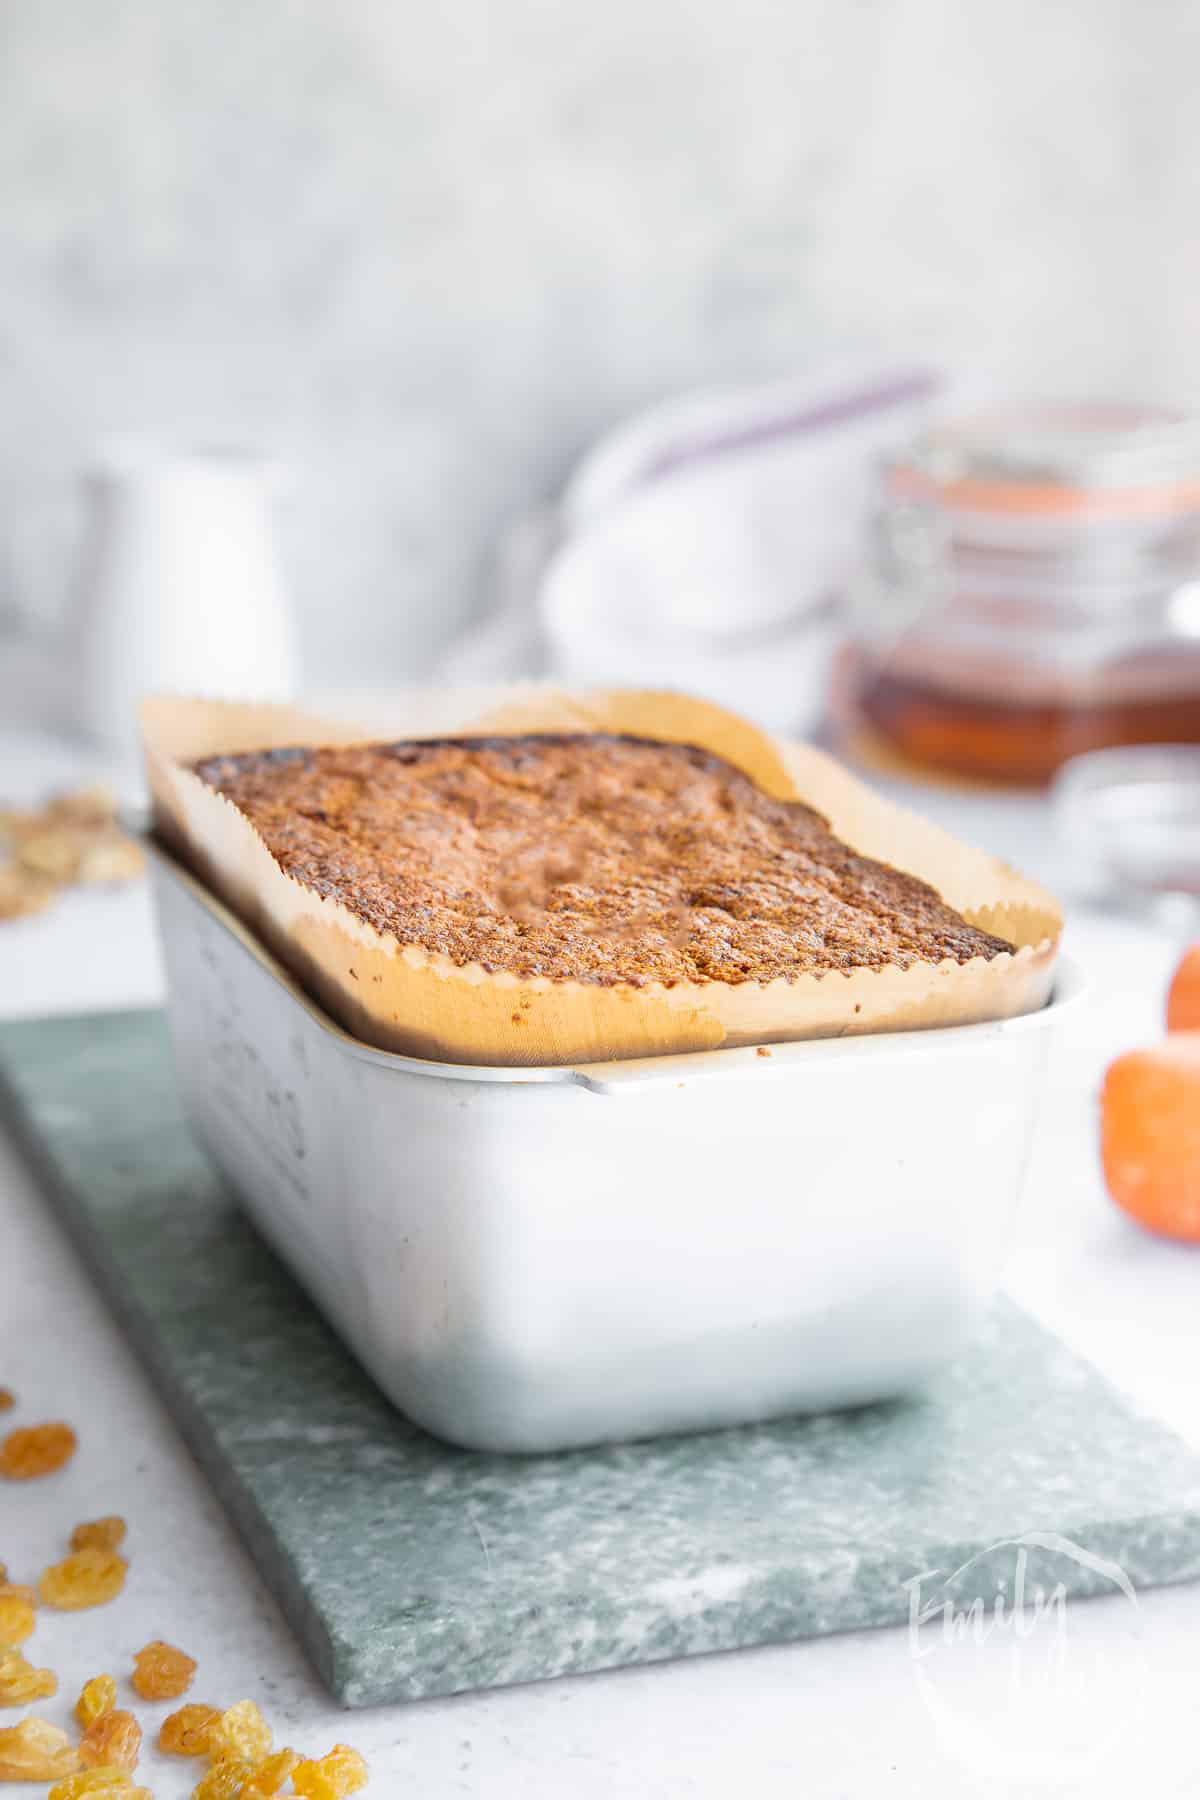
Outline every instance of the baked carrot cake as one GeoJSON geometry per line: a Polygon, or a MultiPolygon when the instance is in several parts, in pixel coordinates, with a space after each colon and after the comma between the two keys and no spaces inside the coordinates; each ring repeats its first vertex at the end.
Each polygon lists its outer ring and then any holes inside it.
{"type": "Polygon", "coordinates": [[[282,873],[321,898],[336,903],[382,938],[494,974],[598,985],[761,984],[807,976],[995,958],[1015,946],[971,925],[925,882],[847,847],[812,806],[770,796],[733,765],[703,748],[605,732],[449,739],[261,751],[203,759],[193,770],[249,820],[282,873]]]}

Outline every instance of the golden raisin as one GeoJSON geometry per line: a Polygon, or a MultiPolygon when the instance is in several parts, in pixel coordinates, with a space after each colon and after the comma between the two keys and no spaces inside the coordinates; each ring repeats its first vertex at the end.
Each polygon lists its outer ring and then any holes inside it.
{"type": "Polygon", "coordinates": [[[222,1713],[210,1732],[208,1749],[211,1760],[234,1759],[256,1764],[264,1760],[272,1749],[272,1732],[254,1701],[246,1699],[239,1702],[222,1713]]]}
{"type": "Polygon", "coordinates": [[[81,1523],[75,1527],[71,1535],[70,1546],[72,1550],[91,1548],[114,1551],[119,1549],[125,1538],[127,1527],[124,1519],[114,1514],[92,1521],[81,1523]]]}
{"type": "Polygon", "coordinates": [[[90,1679],[84,1684],[75,1707],[75,1717],[85,1732],[100,1718],[115,1708],[117,1693],[116,1682],[112,1676],[101,1674],[90,1679]]]}
{"type": "Polygon", "coordinates": [[[223,1759],[213,1764],[193,1789],[192,1800],[239,1800],[245,1783],[254,1775],[254,1763],[240,1759],[223,1759]]]}
{"type": "Polygon", "coordinates": [[[34,1630],[36,1621],[33,1605],[15,1588],[0,1589],[0,1647],[18,1645],[25,1642],[34,1630]]]}
{"type": "Polygon", "coordinates": [[[362,1756],[349,1746],[338,1744],[326,1756],[314,1761],[303,1761],[293,1770],[292,1777],[295,1794],[309,1800],[341,1800],[367,1786],[368,1768],[362,1756]]]}
{"type": "Polygon", "coordinates": [[[14,861],[7,861],[0,869],[0,920],[12,920],[37,914],[50,905],[58,890],[58,884],[49,876],[14,861]]]}
{"type": "Polygon", "coordinates": [[[80,857],[81,849],[76,833],[53,828],[40,830],[26,837],[20,845],[18,866],[57,883],[70,883],[76,878],[80,857]]]}
{"type": "Polygon", "coordinates": [[[98,834],[83,847],[76,873],[77,881],[84,884],[124,882],[135,878],[143,868],[143,856],[138,846],[119,832],[109,830],[98,834]]]}
{"type": "Polygon", "coordinates": [[[79,1758],[84,1767],[112,1766],[131,1772],[139,1760],[142,1738],[141,1728],[134,1716],[127,1711],[116,1709],[104,1713],[89,1726],[79,1745],[79,1758]]]}
{"type": "Polygon", "coordinates": [[[46,1569],[39,1580],[39,1593],[44,1603],[59,1610],[79,1610],[103,1604],[113,1599],[123,1588],[128,1565],[116,1552],[86,1547],[70,1553],[63,1561],[46,1569]]]}
{"type": "Polygon", "coordinates": [[[40,1477],[58,1471],[70,1459],[76,1448],[77,1441],[75,1432],[65,1423],[54,1422],[36,1426],[19,1428],[11,1432],[0,1444],[0,1476],[14,1480],[40,1477]]]}
{"type": "Polygon", "coordinates": [[[241,1800],[270,1800],[279,1793],[301,1759],[296,1751],[286,1747],[274,1753],[254,1768],[253,1775],[242,1791],[241,1800]]]}
{"type": "Polygon", "coordinates": [[[51,1781],[75,1771],[79,1766],[79,1758],[66,1732],[31,1714],[12,1727],[0,1729],[0,1781],[51,1781]]]}
{"type": "Polygon", "coordinates": [[[51,1670],[33,1667],[19,1649],[0,1649],[0,1706],[20,1706],[34,1700],[51,1697],[57,1692],[57,1678],[51,1670]]]}
{"type": "Polygon", "coordinates": [[[64,823],[82,826],[99,826],[113,819],[116,812],[116,803],[111,789],[104,783],[96,783],[77,790],[65,790],[53,796],[43,808],[42,816],[64,823]]]}
{"type": "Polygon", "coordinates": [[[0,1412],[5,1412],[13,1409],[16,1404],[16,1395],[6,1387],[0,1387],[0,1412]]]}
{"type": "Polygon", "coordinates": [[[131,1681],[135,1690],[141,1698],[152,1701],[179,1698],[190,1686],[197,1666],[196,1661],[180,1650],[156,1639],[136,1653],[131,1681]]]}
{"type": "Polygon", "coordinates": [[[217,1709],[197,1702],[182,1707],[165,1718],[159,1731],[158,1748],[165,1753],[180,1756],[197,1756],[208,1753],[211,1729],[219,1722],[221,1715],[217,1709]]]}
{"type": "Polygon", "coordinates": [[[120,1796],[120,1800],[153,1800],[149,1790],[132,1784],[130,1776],[126,1770],[110,1766],[92,1768],[64,1778],[51,1789],[46,1800],[84,1800],[85,1796],[96,1794],[120,1796]]]}

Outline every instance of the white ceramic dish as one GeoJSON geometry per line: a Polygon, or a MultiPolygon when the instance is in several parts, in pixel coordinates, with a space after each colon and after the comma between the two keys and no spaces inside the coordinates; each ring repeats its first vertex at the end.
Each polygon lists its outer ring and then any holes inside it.
{"type": "Polygon", "coordinates": [[[168,977],[170,1017],[182,1086],[196,1129],[263,1232],[386,1393],[407,1415],[439,1436],[470,1447],[529,1452],[717,1426],[877,1400],[913,1388],[949,1358],[994,1285],[1024,1169],[1049,1036],[1080,983],[1069,965],[1060,966],[1054,1000],[1040,1013],[964,1027],[571,1067],[519,1070],[423,1062],[369,1048],[337,1028],[227,909],[156,848],[151,856],[168,977]]]}

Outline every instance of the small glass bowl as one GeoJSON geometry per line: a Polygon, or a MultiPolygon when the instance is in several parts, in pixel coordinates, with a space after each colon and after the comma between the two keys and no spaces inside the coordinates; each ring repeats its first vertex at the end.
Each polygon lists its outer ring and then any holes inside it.
{"type": "Polygon", "coordinates": [[[1062,850],[1069,861],[1073,885],[1092,898],[1150,910],[1165,923],[1194,928],[1200,916],[1200,747],[1155,745],[1107,749],[1078,756],[1065,763],[1054,780],[1051,797],[1062,850]]]}

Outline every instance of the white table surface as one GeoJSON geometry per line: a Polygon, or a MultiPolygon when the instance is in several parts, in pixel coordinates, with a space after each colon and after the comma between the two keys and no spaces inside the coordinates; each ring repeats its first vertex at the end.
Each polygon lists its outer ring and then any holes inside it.
{"type": "MultiPolygon", "coordinates": [[[[258,1699],[283,1740],[315,1752],[341,1737],[359,1747],[373,1764],[372,1794],[598,1799],[602,1796],[822,1796],[1049,1793],[1127,1796],[1133,1778],[1160,1796],[1200,1792],[1200,1737],[1196,1729],[1196,1646],[1200,1639],[1200,1585],[1072,1604],[1054,1640],[1003,1632],[914,1655],[905,1630],[876,1631],[366,1713],[344,1714],[322,1692],[134,1357],[7,1143],[0,1138],[0,1381],[21,1395],[20,1422],[63,1416],[80,1428],[80,1453],[54,1481],[4,1485],[0,1495],[0,1556],[21,1580],[57,1558],[75,1521],[114,1510],[130,1519],[131,1580],[116,1605],[76,1615],[44,1614],[29,1649],[60,1674],[61,1695],[37,1709],[61,1723],[83,1678],[103,1668],[122,1675],[134,1650],[154,1635],[180,1643],[201,1661],[194,1696],[224,1705],[246,1694],[258,1699]]],[[[1068,1022],[1056,1058],[1007,1278],[1010,1290],[1152,1411],[1200,1447],[1200,1253],[1144,1237],[1107,1202],[1096,1168],[1095,1096],[1100,1072],[1111,1054],[1160,1034],[1164,984],[1176,946],[1132,923],[1085,914],[1072,922],[1068,943],[1093,976],[1093,995],[1068,1022]]],[[[146,896],[142,889],[70,896],[44,917],[0,926],[0,1016],[154,1003],[161,980],[146,896]]],[[[964,832],[1049,877],[1059,873],[1045,817],[1032,805],[941,798],[935,808],[964,832]]],[[[46,740],[0,737],[0,795],[25,799],[87,772],[81,753],[46,740]]],[[[185,1795],[196,1769],[146,1753],[141,1773],[161,1800],[185,1795]]],[[[136,1705],[150,1737],[165,1708],[136,1705]]]]}

